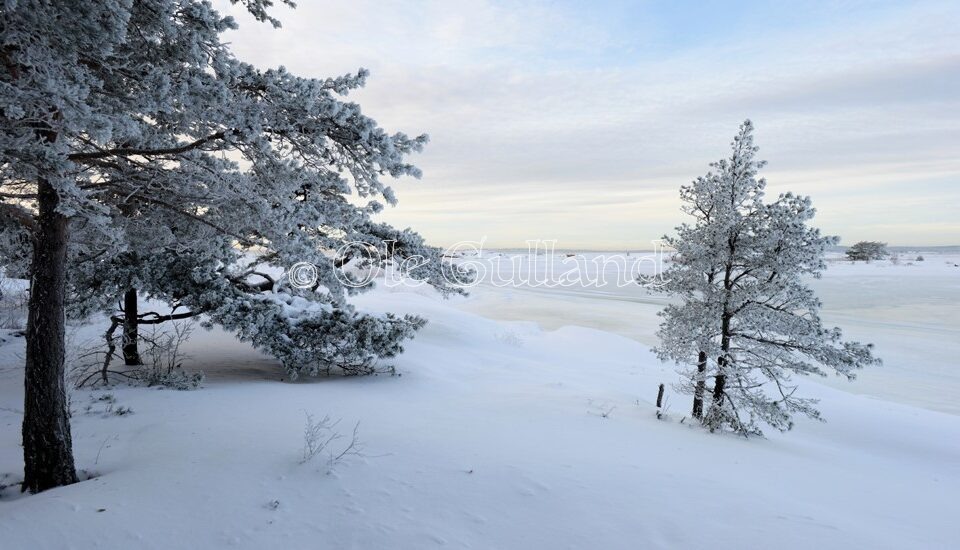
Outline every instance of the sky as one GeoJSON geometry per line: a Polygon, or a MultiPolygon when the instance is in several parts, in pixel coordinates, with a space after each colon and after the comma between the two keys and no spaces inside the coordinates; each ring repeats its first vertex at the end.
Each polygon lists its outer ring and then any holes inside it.
{"type": "Polygon", "coordinates": [[[219,0],[214,5],[237,18],[240,28],[225,35],[238,58],[264,68],[282,65],[300,76],[325,77],[370,69],[367,87],[348,96],[388,131],[430,135],[431,143],[411,160],[424,171],[421,180],[405,178],[392,183],[400,202],[380,216],[394,226],[414,228],[436,245],[482,240],[487,247],[521,247],[530,239],[557,240],[557,247],[612,250],[645,248],[684,220],[677,190],[728,153],[730,141],[744,118],[753,120],[770,194],[788,191],[811,196],[818,213],[814,224],[848,244],[861,240],[881,240],[894,245],[960,245],[960,2],[875,2],[509,1],[300,1],[298,8],[274,7],[281,29],[252,20],[241,8],[219,0]]]}

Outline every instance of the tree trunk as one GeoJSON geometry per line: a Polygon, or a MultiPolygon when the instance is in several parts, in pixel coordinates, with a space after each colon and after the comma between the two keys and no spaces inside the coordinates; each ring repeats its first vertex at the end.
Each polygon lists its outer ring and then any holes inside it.
{"type": "Polygon", "coordinates": [[[77,478],[72,451],[72,442],[65,388],[64,365],[66,262],[68,231],[68,219],[56,210],[59,200],[56,189],[46,180],[42,178],[38,184],[38,204],[39,212],[33,252],[26,338],[24,417],[22,431],[24,458],[24,478],[22,490],[36,492],[76,482],[77,478]]]}
{"type": "Polygon", "coordinates": [[[710,428],[711,432],[719,427],[728,420],[725,416],[722,408],[725,395],[726,375],[726,367],[728,363],[728,353],[730,348],[731,334],[731,315],[726,313],[727,305],[725,302],[721,325],[721,350],[724,354],[717,358],[717,372],[712,393],[712,403],[706,417],[701,421],[710,428]]]}
{"type": "Polygon", "coordinates": [[[692,414],[694,418],[702,419],[703,415],[703,402],[705,390],[705,376],[707,365],[707,352],[701,351],[698,356],[698,362],[697,366],[698,378],[695,389],[692,414]]]}
{"type": "Polygon", "coordinates": [[[136,289],[128,289],[124,295],[124,308],[123,344],[122,351],[125,364],[129,366],[138,365],[142,364],[138,349],[138,298],[136,289]]]}
{"type": "MultiPolygon", "coordinates": [[[[708,363],[708,357],[706,351],[701,351],[698,353],[697,372],[697,379],[695,389],[692,416],[702,422],[704,411],[704,396],[706,392],[706,374],[708,363]]],[[[707,274],[707,280],[708,286],[713,287],[716,275],[716,271],[712,270],[707,274]]]]}
{"type": "Polygon", "coordinates": [[[726,375],[721,373],[726,362],[724,357],[718,358],[718,363],[720,367],[719,372],[715,378],[715,384],[713,390],[713,395],[712,397],[714,406],[719,407],[722,405],[722,401],[724,396],[726,375]]]}
{"type": "Polygon", "coordinates": [[[728,361],[728,353],[730,349],[731,341],[731,315],[726,312],[728,306],[725,302],[721,323],[721,350],[724,354],[717,358],[717,374],[715,378],[715,383],[713,391],[713,406],[717,407],[718,413],[724,396],[726,376],[725,372],[728,361]]]}

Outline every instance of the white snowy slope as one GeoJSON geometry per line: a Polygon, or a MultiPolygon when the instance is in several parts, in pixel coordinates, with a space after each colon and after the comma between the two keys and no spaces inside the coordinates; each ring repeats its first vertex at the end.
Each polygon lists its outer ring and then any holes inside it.
{"type": "MultiPolygon", "coordinates": [[[[960,415],[960,295],[960,254],[921,250],[910,253],[899,251],[899,262],[884,261],[850,263],[834,253],[822,279],[809,281],[823,304],[822,316],[826,325],[840,325],[848,338],[876,344],[876,354],[884,360],[884,367],[861,372],[855,385],[837,377],[825,380],[826,384],[848,391],[960,415]],[[924,261],[914,260],[922,254],[924,261]]],[[[657,313],[669,301],[665,295],[648,292],[636,284],[624,284],[619,266],[645,258],[639,272],[652,275],[653,254],[588,253],[578,254],[579,265],[563,255],[532,257],[516,253],[502,257],[489,252],[485,260],[497,274],[496,283],[475,288],[463,308],[487,317],[505,320],[531,320],[549,329],[573,324],[587,326],[624,335],[651,346],[656,344],[657,313]],[[606,284],[557,288],[545,286],[502,284],[513,276],[541,282],[573,268],[582,269],[590,280],[600,280],[606,284]],[[605,271],[602,280],[597,277],[598,269],[605,271]]]]}
{"type": "MultiPolygon", "coordinates": [[[[204,388],[184,392],[139,388],[74,392],[73,438],[78,466],[96,475],[87,481],[27,497],[8,486],[0,500],[0,547],[6,548],[592,548],[956,548],[960,543],[956,498],[960,491],[960,416],[880,400],[805,381],[801,390],[819,397],[827,423],[801,420],[792,432],[751,439],[708,433],[681,421],[689,406],[686,396],[670,395],[668,419],[656,420],[653,403],[658,383],[675,381],[672,366],[659,363],[643,343],[613,333],[571,326],[548,331],[531,322],[494,321],[463,310],[470,300],[441,300],[424,291],[381,289],[358,298],[364,309],[425,314],[431,322],[394,362],[402,375],[281,382],[280,366],[220,332],[197,330],[190,343],[190,368],[207,372],[204,388]],[[343,419],[339,428],[347,436],[357,421],[366,457],[350,457],[330,470],[321,458],[301,465],[305,413],[343,419]],[[122,416],[103,414],[105,393],[135,412],[122,416]]],[[[0,348],[0,473],[8,484],[22,472],[19,443],[23,340],[7,336],[0,348]]],[[[96,334],[102,327],[85,327],[79,333],[96,334]]]]}

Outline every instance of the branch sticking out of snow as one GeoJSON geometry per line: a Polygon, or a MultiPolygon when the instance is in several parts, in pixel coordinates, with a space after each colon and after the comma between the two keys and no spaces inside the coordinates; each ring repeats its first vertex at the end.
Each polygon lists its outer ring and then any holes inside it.
{"type": "Polygon", "coordinates": [[[337,445],[336,442],[347,437],[336,430],[342,419],[332,420],[329,415],[324,415],[323,419],[317,420],[311,413],[306,413],[306,422],[304,430],[304,445],[300,464],[306,464],[319,455],[326,455],[329,470],[348,456],[363,456],[363,444],[359,438],[359,421],[355,424],[348,442],[342,446],[337,445]]]}

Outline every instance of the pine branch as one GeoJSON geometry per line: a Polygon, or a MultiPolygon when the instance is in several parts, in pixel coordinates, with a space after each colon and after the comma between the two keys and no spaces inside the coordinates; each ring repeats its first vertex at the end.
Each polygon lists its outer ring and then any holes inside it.
{"type": "Polygon", "coordinates": [[[33,215],[25,208],[19,205],[0,202],[0,211],[7,215],[8,215],[22,226],[32,230],[36,228],[36,222],[33,215]]]}
{"type": "Polygon", "coordinates": [[[190,143],[177,147],[150,149],[144,149],[125,147],[96,151],[68,154],[68,159],[72,161],[80,161],[95,160],[110,157],[143,156],[156,156],[181,154],[198,148],[212,141],[223,139],[226,135],[226,131],[220,131],[190,143]]]}

